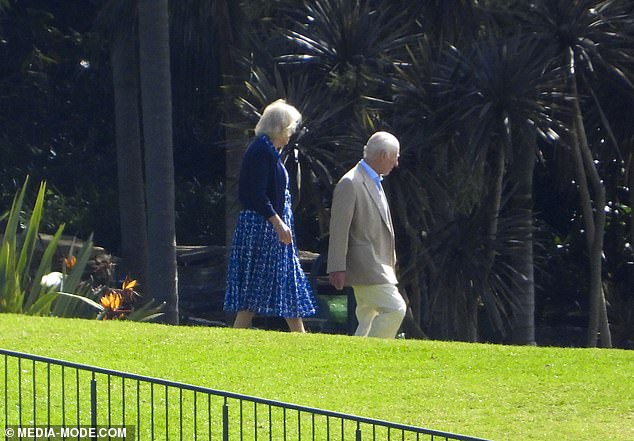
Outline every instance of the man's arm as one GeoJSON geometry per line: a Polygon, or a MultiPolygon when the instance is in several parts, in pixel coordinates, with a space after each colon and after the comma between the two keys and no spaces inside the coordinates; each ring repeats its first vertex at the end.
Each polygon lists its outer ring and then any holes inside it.
{"type": "Polygon", "coordinates": [[[346,259],[348,251],[349,233],[354,213],[355,199],[354,183],[349,179],[344,179],[339,182],[335,188],[333,196],[333,201],[331,209],[330,230],[327,272],[330,274],[330,283],[338,289],[342,289],[345,283],[346,265],[346,259]]]}

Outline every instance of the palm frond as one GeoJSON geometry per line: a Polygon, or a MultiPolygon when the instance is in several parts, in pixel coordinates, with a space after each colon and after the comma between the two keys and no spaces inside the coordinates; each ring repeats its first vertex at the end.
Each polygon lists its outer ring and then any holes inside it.
{"type": "Polygon", "coordinates": [[[418,35],[402,24],[409,22],[403,19],[409,13],[408,8],[398,10],[388,5],[376,7],[373,2],[364,0],[311,0],[306,2],[302,11],[293,11],[295,28],[282,31],[291,44],[290,53],[280,55],[279,62],[301,65],[310,65],[331,88],[343,93],[358,93],[377,80],[377,73],[382,74],[391,70],[405,54],[404,49],[409,42],[415,41],[418,35]]]}

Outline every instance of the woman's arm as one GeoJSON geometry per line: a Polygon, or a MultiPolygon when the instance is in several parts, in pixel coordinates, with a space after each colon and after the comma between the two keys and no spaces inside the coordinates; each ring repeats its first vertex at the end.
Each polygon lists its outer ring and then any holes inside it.
{"type": "Polygon", "coordinates": [[[267,189],[271,175],[274,171],[275,164],[272,157],[266,150],[259,140],[255,140],[249,147],[246,152],[243,159],[240,176],[239,191],[239,198],[245,208],[255,211],[266,219],[268,219],[277,214],[270,199],[267,195],[267,189]]]}

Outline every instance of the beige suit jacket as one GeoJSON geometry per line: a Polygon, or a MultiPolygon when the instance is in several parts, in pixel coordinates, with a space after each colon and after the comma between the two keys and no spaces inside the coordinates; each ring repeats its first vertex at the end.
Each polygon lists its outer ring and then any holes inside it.
{"type": "Polygon", "coordinates": [[[327,272],[346,271],[345,286],[353,285],[394,284],[398,283],[395,272],[396,261],[394,231],[389,206],[386,211],[382,207],[381,198],[378,187],[360,163],[343,176],[335,187],[331,212],[329,245],[327,267],[327,272]]]}

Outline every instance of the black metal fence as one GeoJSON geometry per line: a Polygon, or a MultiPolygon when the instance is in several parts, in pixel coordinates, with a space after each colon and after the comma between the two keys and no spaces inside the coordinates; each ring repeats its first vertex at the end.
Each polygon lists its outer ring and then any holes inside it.
{"type": "MultiPolygon", "coordinates": [[[[126,440],[249,440],[334,440],[375,440],[486,441],[477,438],[280,402],[143,376],[0,349],[0,376],[3,386],[0,396],[1,417],[4,427],[129,427],[126,440]]],[[[5,439],[22,439],[18,437],[9,438],[5,431],[5,439]]]]}

